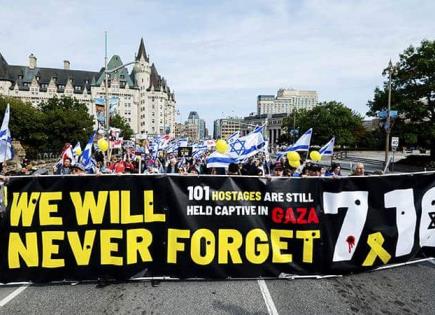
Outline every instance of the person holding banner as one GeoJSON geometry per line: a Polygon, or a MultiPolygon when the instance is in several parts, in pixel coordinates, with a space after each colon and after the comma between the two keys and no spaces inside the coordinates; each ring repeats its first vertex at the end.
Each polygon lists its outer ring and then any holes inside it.
{"type": "Polygon", "coordinates": [[[55,174],[58,175],[67,175],[72,173],[71,163],[72,161],[70,157],[64,157],[63,162],[63,164],[59,167],[56,170],[55,174]]]}
{"type": "Polygon", "coordinates": [[[327,171],[325,175],[326,176],[330,176],[335,177],[342,176],[341,171],[341,165],[338,163],[332,163],[331,166],[330,170],[327,171]]]}
{"type": "Polygon", "coordinates": [[[362,163],[357,163],[355,167],[354,172],[353,171],[352,176],[363,176],[365,175],[364,170],[365,172],[364,164],[362,163]]]}

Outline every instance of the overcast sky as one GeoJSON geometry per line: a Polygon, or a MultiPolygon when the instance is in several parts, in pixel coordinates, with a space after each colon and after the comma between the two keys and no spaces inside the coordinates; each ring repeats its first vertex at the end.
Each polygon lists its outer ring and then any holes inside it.
{"type": "Polygon", "coordinates": [[[282,0],[156,1],[125,0],[121,1],[40,1],[0,0],[0,51],[9,64],[27,64],[28,54],[35,53],[40,67],[63,67],[63,59],[71,60],[71,69],[99,70],[104,65],[104,30],[109,33],[109,55],[119,54],[124,62],[132,61],[142,36],[149,55],[176,94],[177,106],[181,113],[177,120],[186,120],[189,111],[196,110],[211,129],[213,119],[231,115],[245,116],[256,111],[256,98],[258,94],[275,94],[279,87],[316,90],[320,101],[338,100],[360,113],[365,115],[367,101],[372,98],[374,88],[383,82],[382,71],[390,58],[396,62],[400,53],[411,44],[418,45],[422,39],[435,39],[435,1],[365,0],[286,1],[282,0]]]}

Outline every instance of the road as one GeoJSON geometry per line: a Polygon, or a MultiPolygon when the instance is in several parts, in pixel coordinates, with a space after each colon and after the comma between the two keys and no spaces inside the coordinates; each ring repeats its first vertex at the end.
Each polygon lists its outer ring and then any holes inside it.
{"type": "Polygon", "coordinates": [[[27,287],[20,285],[0,285],[0,314],[178,314],[433,314],[435,307],[435,260],[395,268],[328,279],[266,280],[186,281],[163,281],[154,286],[151,281],[133,281],[100,286],[94,283],[31,285],[27,287]]]}

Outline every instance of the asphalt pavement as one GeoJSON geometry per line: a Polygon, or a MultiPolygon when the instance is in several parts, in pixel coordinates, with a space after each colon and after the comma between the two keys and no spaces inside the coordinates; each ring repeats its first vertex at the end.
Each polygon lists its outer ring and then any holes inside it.
{"type": "Polygon", "coordinates": [[[99,285],[93,282],[34,285],[0,285],[0,314],[434,314],[435,306],[435,260],[383,270],[326,279],[226,280],[222,281],[186,280],[181,281],[171,280],[154,283],[150,281],[134,281],[99,285]]]}

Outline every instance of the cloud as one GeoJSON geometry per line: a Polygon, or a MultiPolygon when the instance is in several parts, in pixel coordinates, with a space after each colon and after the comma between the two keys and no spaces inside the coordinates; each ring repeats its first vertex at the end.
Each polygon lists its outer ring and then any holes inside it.
{"type": "Polygon", "coordinates": [[[367,100],[372,98],[373,89],[383,81],[381,73],[390,58],[397,60],[400,53],[411,44],[417,45],[424,38],[433,39],[435,2],[431,1],[341,1],[337,0],[313,1],[256,0],[252,1],[107,1],[103,3],[90,1],[46,2],[44,6],[32,1],[13,1],[0,11],[0,32],[1,52],[11,64],[24,64],[31,52],[36,53],[40,66],[61,67],[63,59],[70,59],[73,68],[98,70],[104,63],[104,30],[109,31],[109,53],[120,55],[124,63],[133,59],[140,37],[144,37],[147,49],[160,72],[176,92],[177,104],[186,118],[189,110],[197,110],[200,116],[206,117],[209,129],[213,119],[234,114],[243,116],[255,111],[257,94],[273,94],[281,87],[317,90],[321,100],[339,100],[361,113],[365,113],[367,100]]]}

